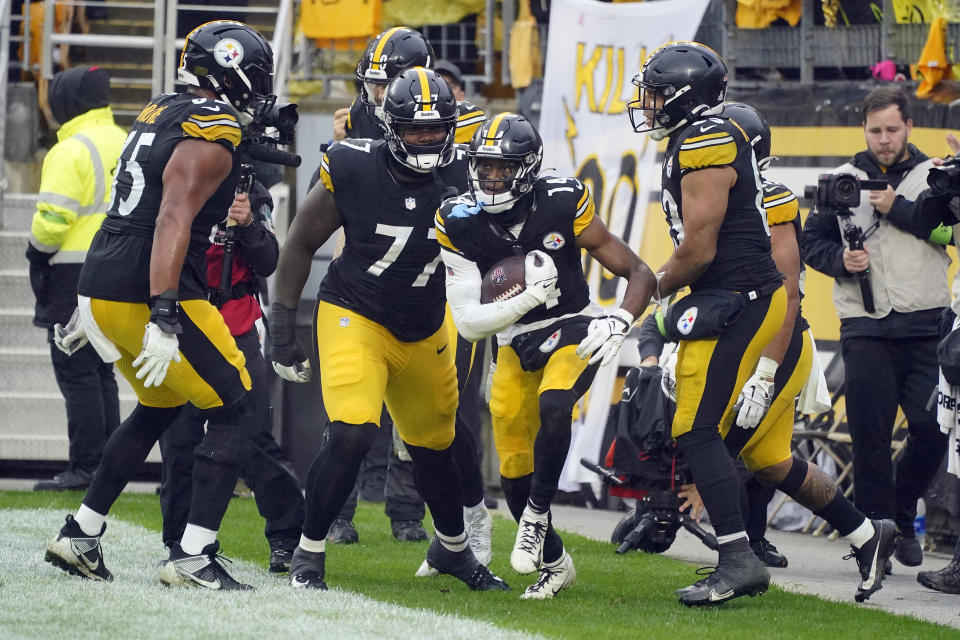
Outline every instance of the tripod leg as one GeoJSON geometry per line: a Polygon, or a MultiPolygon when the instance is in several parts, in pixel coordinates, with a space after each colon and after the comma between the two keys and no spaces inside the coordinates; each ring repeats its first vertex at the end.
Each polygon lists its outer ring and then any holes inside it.
{"type": "Polygon", "coordinates": [[[655,520],[652,514],[647,513],[642,516],[634,529],[626,535],[623,541],[615,552],[618,554],[624,554],[629,550],[637,548],[648,530],[654,525],[655,520]]]}
{"type": "Polygon", "coordinates": [[[711,550],[717,550],[718,544],[714,535],[706,531],[696,522],[685,515],[680,515],[680,521],[682,526],[699,539],[711,550]]]}

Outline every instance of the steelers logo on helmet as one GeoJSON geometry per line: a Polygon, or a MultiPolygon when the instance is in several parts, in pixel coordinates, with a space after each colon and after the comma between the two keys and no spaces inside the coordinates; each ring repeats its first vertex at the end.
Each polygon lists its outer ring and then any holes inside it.
{"type": "Polygon", "coordinates": [[[631,82],[640,89],[638,98],[628,103],[628,113],[634,132],[649,133],[654,140],[661,140],[698,117],[717,113],[724,99],[727,83],[727,68],[720,56],[709,47],[695,42],[670,42],[656,49],[643,63],[639,72],[631,82]]]}
{"type": "Polygon", "coordinates": [[[243,59],[243,49],[239,42],[231,38],[226,38],[218,42],[214,48],[214,57],[221,66],[226,67],[234,67],[239,65],[243,59]]]}
{"type": "Polygon", "coordinates": [[[419,173],[426,173],[435,168],[448,165],[454,158],[454,141],[457,119],[457,103],[447,82],[432,70],[421,67],[415,67],[400,72],[389,84],[384,96],[383,109],[386,141],[391,154],[401,165],[419,173]]]}
{"type": "Polygon", "coordinates": [[[515,202],[531,191],[540,171],[543,147],[539,132],[524,116],[511,113],[500,113],[481,125],[475,133],[468,150],[468,162],[469,184],[472,197],[484,210],[493,213],[501,213],[512,208],[515,202]]]}

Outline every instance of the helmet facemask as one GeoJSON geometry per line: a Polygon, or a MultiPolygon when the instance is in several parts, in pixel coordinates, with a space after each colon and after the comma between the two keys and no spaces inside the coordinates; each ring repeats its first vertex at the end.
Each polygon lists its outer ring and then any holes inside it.
{"type": "Polygon", "coordinates": [[[385,112],[387,128],[386,138],[392,155],[403,165],[419,173],[427,173],[432,169],[448,165],[453,160],[453,150],[456,122],[444,122],[438,118],[432,120],[428,119],[412,120],[398,119],[385,112]],[[443,136],[438,142],[421,143],[408,141],[407,136],[420,128],[443,127],[443,136]]]}
{"type": "Polygon", "coordinates": [[[469,188],[476,203],[481,205],[484,210],[493,213],[501,213],[510,209],[522,197],[531,191],[539,170],[539,159],[530,154],[522,157],[492,153],[471,152],[468,157],[469,188]],[[499,164],[499,175],[492,178],[493,168],[499,164]]]}
{"type": "Polygon", "coordinates": [[[433,169],[448,165],[454,158],[454,142],[457,120],[457,103],[448,84],[432,70],[415,67],[403,71],[390,83],[384,96],[383,109],[384,135],[391,153],[400,164],[418,173],[427,173],[433,169]],[[438,135],[414,135],[418,130],[434,129],[438,135]]]}
{"type": "Polygon", "coordinates": [[[633,130],[638,133],[650,133],[651,138],[658,141],[666,137],[672,132],[691,121],[698,115],[707,109],[708,105],[691,106],[684,96],[691,91],[691,85],[685,85],[679,88],[669,85],[660,85],[643,82],[641,74],[637,74],[632,81],[639,89],[639,98],[628,103],[627,108],[633,130]],[[648,112],[653,112],[648,122],[648,112]]]}

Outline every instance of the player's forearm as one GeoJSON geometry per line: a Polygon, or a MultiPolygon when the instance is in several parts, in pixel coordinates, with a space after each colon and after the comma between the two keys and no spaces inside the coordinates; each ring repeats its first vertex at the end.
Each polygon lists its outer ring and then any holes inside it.
{"type": "Polygon", "coordinates": [[[313,252],[309,251],[292,237],[289,237],[280,253],[276,271],[273,297],[273,301],[281,304],[288,309],[294,309],[298,307],[301,294],[308,279],[312,264],[313,252]]]}
{"type": "Polygon", "coordinates": [[[659,271],[663,273],[659,285],[659,294],[664,297],[696,281],[707,269],[713,261],[714,253],[707,255],[698,255],[696,251],[687,250],[682,242],[669,260],[663,266],[659,271]]]}
{"type": "Polygon", "coordinates": [[[799,308],[799,304],[793,305],[788,303],[787,314],[784,322],[777,334],[763,350],[762,356],[769,358],[780,364],[781,364],[791,342],[795,325],[797,315],[799,308]]]}
{"type": "Polygon", "coordinates": [[[153,240],[150,263],[150,296],[157,296],[169,290],[179,291],[179,279],[190,238],[190,221],[193,216],[187,216],[186,212],[161,206],[156,223],[153,240]]]}
{"type": "Polygon", "coordinates": [[[477,301],[455,303],[450,301],[451,311],[459,333],[465,338],[472,342],[476,342],[504,330],[514,324],[524,315],[541,304],[538,300],[532,296],[522,293],[507,300],[483,304],[477,301]]]}
{"type": "Polygon", "coordinates": [[[654,274],[644,262],[638,261],[628,276],[628,281],[621,307],[632,315],[636,320],[646,308],[656,292],[657,283],[654,274]]]}

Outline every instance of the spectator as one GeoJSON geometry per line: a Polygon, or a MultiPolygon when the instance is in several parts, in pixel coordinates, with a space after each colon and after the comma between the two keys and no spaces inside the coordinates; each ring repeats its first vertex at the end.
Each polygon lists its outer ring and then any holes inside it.
{"type": "Polygon", "coordinates": [[[930,241],[930,229],[917,224],[915,200],[924,188],[932,161],[909,141],[912,125],[906,96],[898,86],[881,86],[867,95],[861,111],[867,148],[833,171],[888,183],[886,189],[869,191],[849,219],[864,232],[873,230],[862,249],[852,249],[844,237],[836,213],[821,209],[808,217],[802,234],[806,264],[835,279],[834,302],[840,318],[841,351],[845,368],[847,419],[852,437],[855,503],[870,519],[893,518],[904,537],[894,555],[905,566],[919,566],[923,553],[912,529],[918,500],[931,482],[944,455],[946,436],[939,431],[935,411],[926,407],[937,382],[938,315],[951,300],[946,271],[950,260],[943,246],[930,241]],[[894,472],[891,454],[892,429],[899,405],[908,420],[909,435],[894,472]],[[861,294],[859,274],[866,274],[876,310],[868,311],[861,294]]]}
{"type": "Polygon", "coordinates": [[[26,256],[30,263],[30,281],[36,299],[34,325],[47,329],[52,362],[57,383],[66,403],[69,461],[67,469],[50,480],[38,482],[34,490],[84,489],[90,484],[92,474],[99,464],[106,440],[119,424],[118,389],[112,365],[101,360],[92,346],[88,344],[69,357],[56,348],[53,341],[55,323],[66,324],[77,307],[77,290],[80,271],[91,241],[104,220],[110,192],[109,182],[127,134],[115,124],[110,106],[109,75],[105,70],[94,67],[79,67],[56,74],[50,84],[49,94],[50,106],[59,126],[57,143],[44,158],[37,207],[31,226],[31,236],[26,256]]]}
{"type": "Polygon", "coordinates": [[[438,60],[434,67],[437,73],[449,84],[458,103],[458,121],[455,142],[465,144],[470,142],[475,132],[486,119],[484,111],[467,100],[465,92],[460,69],[450,61],[444,60],[438,60]]]}

